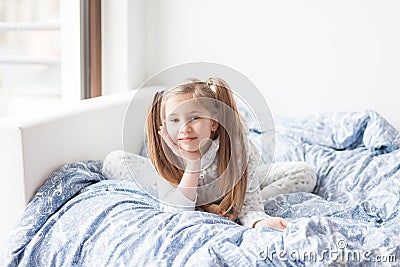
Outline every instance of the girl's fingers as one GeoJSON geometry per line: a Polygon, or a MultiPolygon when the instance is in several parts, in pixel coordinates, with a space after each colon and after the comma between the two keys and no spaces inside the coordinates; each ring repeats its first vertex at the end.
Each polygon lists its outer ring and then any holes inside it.
{"type": "Polygon", "coordinates": [[[172,139],[166,131],[164,127],[165,126],[160,126],[160,131],[157,132],[162,136],[162,137],[164,141],[165,141],[169,148],[170,147],[172,149],[175,154],[179,153],[179,150],[177,146],[173,141],[172,139]]]}
{"type": "Polygon", "coordinates": [[[160,126],[160,131],[158,131],[158,132],[167,143],[169,143],[169,141],[167,137],[169,137],[169,136],[164,127],[162,126],[160,126]]]}
{"type": "Polygon", "coordinates": [[[177,146],[176,146],[168,135],[164,135],[163,138],[166,143],[174,152],[175,154],[177,151],[177,146]]]}
{"type": "Polygon", "coordinates": [[[225,214],[224,216],[233,221],[234,221],[235,217],[231,214],[225,214]]]}

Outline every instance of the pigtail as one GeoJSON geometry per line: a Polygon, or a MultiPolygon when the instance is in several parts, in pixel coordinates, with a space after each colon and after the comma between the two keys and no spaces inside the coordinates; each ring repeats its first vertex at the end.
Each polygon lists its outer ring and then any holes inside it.
{"type": "Polygon", "coordinates": [[[161,105],[164,91],[155,93],[153,100],[152,105],[148,114],[146,122],[146,130],[148,141],[148,149],[149,157],[153,165],[158,173],[168,181],[174,185],[178,185],[183,174],[182,170],[176,167],[168,161],[168,158],[173,157],[173,153],[169,147],[167,146],[162,138],[158,133],[162,124],[161,115],[161,105]],[[162,147],[164,149],[159,149],[162,147]]]}
{"type": "Polygon", "coordinates": [[[228,129],[219,126],[220,145],[219,154],[219,172],[222,177],[223,183],[219,184],[221,192],[228,192],[221,201],[220,206],[220,212],[223,214],[230,212],[237,218],[242,208],[246,192],[247,182],[247,155],[244,143],[243,130],[243,126],[240,120],[240,116],[231,90],[226,82],[220,78],[211,78],[207,80],[207,85],[211,88],[215,90],[216,98],[228,106],[231,110],[222,108],[219,117],[220,124],[225,125],[228,129]],[[229,132],[231,136],[227,133],[229,132]]]}
{"type": "Polygon", "coordinates": [[[154,148],[160,145],[160,138],[157,137],[157,133],[162,123],[159,115],[160,113],[161,102],[161,98],[163,93],[163,91],[159,92],[156,92],[156,93],[153,98],[152,105],[147,117],[146,126],[147,126],[146,130],[148,141],[148,147],[149,153],[155,152],[154,148]]]}

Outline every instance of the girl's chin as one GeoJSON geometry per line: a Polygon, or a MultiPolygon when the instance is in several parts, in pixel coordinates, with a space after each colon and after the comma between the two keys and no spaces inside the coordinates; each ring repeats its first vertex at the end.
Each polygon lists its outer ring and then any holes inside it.
{"type": "Polygon", "coordinates": [[[185,151],[186,152],[195,152],[199,151],[198,146],[192,145],[188,146],[190,145],[181,144],[180,143],[179,148],[185,151]]]}

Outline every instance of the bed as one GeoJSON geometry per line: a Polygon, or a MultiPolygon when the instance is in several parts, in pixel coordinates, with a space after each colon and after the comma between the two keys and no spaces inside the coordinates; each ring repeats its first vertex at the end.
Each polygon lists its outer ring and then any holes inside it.
{"type": "MultiPolygon", "coordinates": [[[[295,193],[277,196],[264,202],[264,208],[268,214],[287,218],[290,222],[287,229],[283,232],[267,227],[250,229],[213,214],[196,211],[169,213],[160,211],[159,204],[144,188],[131,181],[105,179],[102,173],[102,160],[111,150],[124,149],[137,154],[143,153],[144,134],[133,127],[128,129],[121,127],[127,105],[137,91],[91,100],[68,110],[49,116],[43,121],[18,125],[19,138],[15,139],[13,145],[18,148],[13,156],[21,161],[24,169],[8,167],[8,174],[17,177],[12,189],[23,191],[24,195],[12,196],[17,206],[24,208],[1,259],[1,266],[228,266],[267,266],[342,265],[346,263],[351,266],[380,264],[395,265],[400,264],[400,133],[375,111],[353,112],[333,112],[293,118],[275,118],[276,144],[274,161],[307,161],[314,166],[318,176],[318,185],[313,193],[295,193]],[[61,132],[64,137],[61,143],[57,137],[61,132]],[[124,142],[126,136],[136,136],[124,142]]],[[[143,111],[149,103],[148,96],[133,108],[140,119],[138,123],[144,123],[143,111]]],[[[258,141],[262,132],[251,123],[252,118],[248,116],[251,139],[258,141]]],[[[147,90],[149,96],[159,87],[154,86],[147,90]]]]}

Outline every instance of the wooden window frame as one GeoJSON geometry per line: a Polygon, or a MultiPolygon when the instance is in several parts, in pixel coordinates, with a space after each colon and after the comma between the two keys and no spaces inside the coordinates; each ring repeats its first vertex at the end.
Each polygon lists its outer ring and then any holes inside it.
{"type": "Polygon", "coordinates": [[[101,0],[81,0],[81,62],[82,66],[81,79],[81,85],[82,89],[81,94],[81,98],[84,99],[100,96],[102,95],[102,78],[101,43],[101,0]]]}

